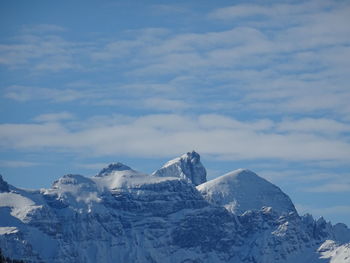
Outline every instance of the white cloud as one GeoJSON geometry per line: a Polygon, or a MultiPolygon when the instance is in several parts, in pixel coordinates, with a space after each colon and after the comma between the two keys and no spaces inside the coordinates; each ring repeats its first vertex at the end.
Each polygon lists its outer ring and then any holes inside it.
{"type": "Polygon", "coordinates": [[[237,6],[233,6],[221,8],[218,9],[209,14],[210,19],[211,18],[218,19],[236,19],[242,17],[258,15],[263,15],[268,16],[273,15],[271,8],[255,5],[235,5],[237,6]]]}
{"type": "Polygon", "coordinates": [[[240,19],[247,19],[246,23],[248,23],[252,26],[266,26],[278,28],[289,24],[290,25],[296,26],[307,23],[313,23],[317,20],[332,22],[327,24],[329,26],[345,17],[337,15],[339,16],[331,17],[336,13],[347,10],[348,6],[346,3],[335,2],[324,0],[321,1],[316,0],[297,3],[272,3],[250,4],[238,4],[217,9],[209,13],[209,18],[212,19],[225,20],[230,21],[240,19]],[[318,18],[322,16],[322,20],[318,18]]]}
{"type": "Polygon", "coordinates": [[[134,118],[124,118],[122,122],[117,121],[106,123],[97,121],[92,125],[79,126],[75,125],[74,132],[69,125],[63,123],[21,124],[1,124],[0,129],[0,136],[1,146],[5,148],[26,150],[51,148],[59,150],[82,152],[88,150],[91,154],[104,155],[114,155],[119,154],[143,157],[161,157],[177,155],[194,148],[203,154],[211,155],[228,160],[274,159],[287,160],[341,160],[348,161],[350,154],[350,144],[340,138],[336,139],[331,137],[320,136],[313,134],[300,134],[291,132],[283,134],[276,133],[270,128],[274,126],[271,121],[243,122],[228,117],[216,115],[204,115],[197,117],[186,117],[174,114],[165,114],[163,115],[151,115],[134,118]]]}
{"type": "Polygon", "coordinates": [[[17,69],[23,67],[28,70],[32,71],[34,70],[38,71],[42,70],[57,71],[79,68],[79,66],[73,58],[74,55],[77,51],[77,44],[67,41],[61,37],[56,35],[48,35],[24,34],[17,37],[17,43],[13,44],[0,44],[0,63],[7,66],[12,69],[17,69]]]}
{"type": "MultiPolygon", "coordinates": [[[[48,88],[14,85],[6,88],[3,95],[5,98],[24,103],[30,101],[49,101],[63,104],[67,102],[71,102],[76,101],[81,104],[95,106],[112,106],[138,110],[142,109],[151,110],[158,112],[180,112],[184,110],[198,106],[195,102],[185,101],[173,85],[157,84],[117,85],[113,85],[109,87],[97,87],[92,84],[80,83],[79,82],[67,85],[69,88],[64,87],[60,88],[48,88]],[[141,95],[144,100],[139,100],[141,95]],[[86,88],[81,87],[82,85],[86,88]]],[[[54,116],[56,113],[52,116],[39,116],[38,121],[44,118],[73,118],[65,113],[58,113],[58,116],[54,116]]]]}
{"type": "Polygon", "coordinates": [[[215,114],[205,114],[207,115],[203,115],[199,116],[198,121],[199,126],[207,129],[208,128],[224,128],[236,130],[240,130],[247,131],[247,130],[254,131],[266,131],[271,129],[274,125],[272,121],[267,119],[257,120],[259,121],[244,122],[236,120],[226,116],[215,114]]]}
{"type": "Polygon", "coordinates": [[[92,59],[101,60],[110,60],[119,58],[124,57],[130,55],[133,49],[138,48],[142,45],[142,42],[133,41],[127,40],[120,40],[122,41],[112,42],[107,44],[102,50],[96,51],[91,54],[92,59]]]}
{"type": "Polygon", "coordinates": [[[289,119],[284,120],[278,124],[277,129],[281,131],[288,131],[314,133],[322,133],[331,134],[335,135],[339,133],[350,132],[350,125],[334,120],[330,119],[318,118],[319,119],[311,118],[302,118],[304,119],[294,120],[289,119]]]}
{"type": "Polygon", "coordinates": [[[347,182],[337,182],[335,183],[331,182],[321,185],[310,187],[303,188],[303,191],[307,192],[322,193],[333,193],[346,192],[350,192],[350,177],[348,174],[348,178],[347,182]]]}
{"type": "Polygon", "coordinates": [[[74,117],[71,113],[67,112],[61,112],[59,113],[54,113],[42,114],[34,118],[35,121],[40,122],[53,122],[65,120],[69,120],[74,119],[74,117]]]}
{"type": "MultiPolygon", "coordinates": [[[[77,70],[95,70],[118,72],[117,78],[126,76],[137,81],[124,83],[116,89],[129,97],[146,94],[148,89],[153,95],[147,95],[145,107],[152,105],[152,100],[168,101],[179,110],[186,109],[190,101],[191,108],[198,106],[212,110],[241,110],[265,114],[303,113],[319,115],[321,110],[340,115],[342,119],[350,119],[350,94],[348,90],[350,61],[349,52],[350,30],[347,25],[350,6],[345,3],[335,3],[331,1],[310,1],[306,3],[262,5],[241,4],[212,11],[210,16],[222,19],[244,17],[235,27],[223,30],[177,33],[164,28],[146,28],[121,32],[118,36],[102,39],[87,43],[83,42],[79,43],[72,42],[58,35],[39,36],[33,33],[19,37],[17,43],[0,45],[1,59],[4,64],[15,66],[32,64],[31,69],[42,71],[60,71],[72,67],[77,70]],[[272,19],[274,25],[282,25],[275,28],[269,28],[272,19]],[[213,89],[217,92],[213,97],[213,89]],[[79,65],[74,64],[79,60],[79,65]]],[[[112,105],[118,103],[117,98],[111,98],[111,93],[104,92],[97,103],[101,105],[112,105]]],[[[7,97],[25,101],[31,95],[20,93],[10,93],[7,97]]],[[[75,90],[66,89],[69,98],[63,99],[69,101],[71,97],[78,97],[75,90]]],[[[93,87],[96,94],[101,92],[101,83],[93,87]]],[[[53,25],[38,25],[44,28],[55,30],[53,25]]],[[[175,6],[164,5],[160,8],[167,8],[175,6]]],[[[159,106],[159,110],[163,111],[164,107],[159,106]]]]}
{"type": "Polygon", "coordinates": [[[0,167],[8,167],[13,168],[26,167],[30,167],[35,166],[42,165],[42,163],[34,162],[23,161],[13,160],[0,160],[0,167]]]}
{"type": "MultiPolygon", "coordinates": [[[[331,1],[311,1],[306,3],[263,5],[253,5],[241,4],[216,10],[209,15],[210,19],[228,20],[240,18],[240,23],[223,24],[220,30],[194,32],[183,30],[181,34],[162,28],[147,28],[122,32],[116,37],[104,38],[88,43],[69,41],[61,34],[64,29],[51,25],[42,25],[27,30],[8,44],[0,45],[0,61],[12,69],[23,66],[40,71],[59,71],[71,68],[78,70],[94,68],[128,80],[117,84],[103,83],[78,80],[64,87],[37,87],[14,85],[5,89],[4,96],[15,101],[45,100],[62,103],[75,101],[88,106],[108,106],[133,112],[134,116],[150,112],[172,112],[178,114],[115,117],[103,116],[86,121],[72,120],[68,123],[53,125],[49,123],[23,124],[3,124],[0,128],[5,130],[1,144],[7,147],[24,149],[49,147],[55,149],[81,151],[88,148],[92,154],[110,155],[123,152],[133,156],[172,156],[194,148],[205,154],[228,160],[275,158],[282,160],[307,160],[320,163],[349,162],[349,138],[350,94],[348,87],[350,79],[349,35],[348,18],[349,4],[335,4],[331,1]],[[25,135],[10,130],[29,129],[28,141],[24,139],[25,135]],[[247,121],[238,120],[237,116],[247,116],[253,120],[247,121]],[[283,121],[272,121],[277,115],[283,121]]],[[[70,120],[71,116],[65,112],[39,115],[35,120],[41,122],[70,120]]],[[[170,6],[157,6],[161,9],[177,12],[170,6]]]]}
{"type": "Polygon", "coordinates": [[[94,98],[98,98],[97,93],[91,90],[66,89],[64,88],[60,89],[54,88],[48,88],[34,87],[14,85],[7,88],[3,97],[7,98],[22,102],[33,100],[48,100],[56,102],[67,102],[76,100],[81,99],[94,98]]]}

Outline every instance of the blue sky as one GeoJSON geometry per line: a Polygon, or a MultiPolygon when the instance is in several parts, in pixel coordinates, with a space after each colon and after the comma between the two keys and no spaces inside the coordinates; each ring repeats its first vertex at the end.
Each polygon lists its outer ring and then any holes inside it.
{"type": "Polygon", "coordinates": [[[120,161],[140,171],[152,172],[169,159],[192,150],[199,151],[210,179],[240,167],[251,169],[279,186],[292,198],[300,213],[310,212],[317,217],[321,215],[334,223],[344,222],[350,225],[350,163],[350,1],[177,1],[173,3],[166,1],[15,1],[0,2],[0,172],[8,182],[19,187],[32,188],[49,187],[52,182],[66,173],[95,174],[108,163],[120,161]]]}

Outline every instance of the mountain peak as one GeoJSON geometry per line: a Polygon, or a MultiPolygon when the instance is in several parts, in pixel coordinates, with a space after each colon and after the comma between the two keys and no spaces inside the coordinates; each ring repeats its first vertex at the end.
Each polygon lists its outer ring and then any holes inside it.
{"type": "Polygon", "coordinates": [[[225,175],[231,176],[242,177],[260,177],[257,174],[250,170],[245,168],[240,168],[235,170],[231,172],[225,175]]]}
{"type": "Polygon", "coordinates": [[[200,156],[197,152],[193,151],[185,154],[181,156],[169,161],[161,168],[153,173],[152,174],[153,176],[166,177],[178,177],[184,179],[189,182],[195,185],[199,185],[206,182],[206,171],[204,167],[200,161],[200,156]]]}
{"type": "Polygon", "coordinates": [[[95,176],[100,177],[102,177],[111,174],[113,172],[117,171],[121,171],[132,170],[129,166],[122,164],[124,163],[116,162],[118,163],[113,163],[108,165],[108,166],[104,168],[95,176]]]}
{"type": "Polygon", "coordinates": [[[333,226],[322,218],[316,221],[309,215],[299,217],[290,200],[280,189],[246,168],[237,170],[197,186],[198,191],[187,181],[199,179],[205,180],[205,171],[196,152],[190,152],[168,162],[159,172],[159,176],[152,176],[138,172],[120,163],[112,164],[105,168],[96,176],[91,178],[75,174],[63,175],[50,189],[28,190],[11,187],[0,177],[0,245],[6,257],[17,258],[27,262],[73,263],[78,262],[94,263],[133,262],[159,263],[184,262],[231,262],[239,263],[248,262],[265,263],[314,262],[349,263],[350,253],[350,231],[343,223],[333,226]],[[9,188],[14,191],[6,192],[9,188]]]}
{"type": "Polygon", "coordinates": [[[194,150],[191,152],[187,152],[187,153],[182,155],[181,158],[188,158],[192,160],[195,160],[199,162],[200,160],[200,155],[196,152],[194,150]]]}
{"type": "Polygon", "coordinates": [[[272,207],[274,211],[280,214],[283,214],[291,212],[296,212],[295,208],[289,197],[276,186],[248,169],[238,169],[201,185],[197,187],[197,188],[208,201],[223,206],[228,210],[236,214],[241,214],[248,210],[259,210],[263,207],[272,207]]]}

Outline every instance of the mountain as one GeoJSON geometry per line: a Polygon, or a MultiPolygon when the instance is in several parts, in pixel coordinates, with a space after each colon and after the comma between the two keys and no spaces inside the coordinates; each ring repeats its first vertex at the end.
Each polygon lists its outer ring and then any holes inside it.
{"type": "Polygon", "coordinates": [[[206,182],[206,170],[200,161],[200,155],[194,151],[192,151],[179,157],[169,161],[160,169],[152,173],[153,176],[164,177],[176,177],[181,178],[195,185],[199,185],[206,182]]]}
{"type": "Polygon", "coordinates": [[[239,170],[211,181],[195,186],[199,182],[195,178],[205,178],[198,154],[193,152],[175,159],[160,169],[159,174],[147,175],[120,163],[111,164],[95,176],[91,177],[70,174],[58,179],[49,189],[31,190],[20,189],[10,185],[0,177],[0,247],[4,256],[30,262],[74,263],[150,262],[175,263],[214,262],[289,263],[294,262],[309,263],[334,262],[339,263],[350,262],[350,230],[343,224],[333,225],[323,219],[314,220],[311,215],[299,216],[289,198],[275,186],[247,170],[239,170]],[[228,193],[233,200],[219,198],[214,200],[208,197],[214,194],[218,196],[228,193]],[[264,195],[261,202],[257,202],[254,191],[264,195]],[[235,209],[226,205],[235,202],[235,209]],[[245,198],[251,198],[250,202],[244,202],[245,198]]]}
{"type": "Polygon", "coordinates": [[[208,202],[225,207],[229,211],[236,214],[241,214],[248,210],[258,210],[265,206],[273,208],[276,213],[283,214],[292,212],[296,213],[296,210],[290,198],[276,186],[249,170],[245,169],[238,169],[238,170],[231,172],[220,177],[200,185],[197,188],[208,202]]]}

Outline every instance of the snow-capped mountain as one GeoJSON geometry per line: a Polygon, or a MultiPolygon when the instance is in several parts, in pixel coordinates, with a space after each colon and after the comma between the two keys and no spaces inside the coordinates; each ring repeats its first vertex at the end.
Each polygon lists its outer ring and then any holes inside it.
{"type": "Polygon", "coordinates": [[[65,175],[54,183],[50,189],[26,190],[9,185],[0,177],[0,247],[5,256],[30,262],[82,262],[86,263],[95,262],[107,263],[118,262],[163,262],[167,263],[194,262],[230,262],[234,263],[253,262],[265,263],[318,262],[350,262],[350,230],[343,224],[332,225],[323,219],[314,220],[311,215],[299,216],[289,198],[278,188],[248,170],[239,170],[195,187],[200,182],[205,182],[205,170],[197,153],[192,152],[171,161],[152,175],[140,173],[121,163],[111,164],[94,177],[85,177],[81,175],[65,175]]]}
{"type": "Polygon", "coordinates": [[[210,181],[197,186],[197,188],[208,202],[225,207],[229,211],[236,214],[241,214],[248,210],[258,210],[265,206],[268,207],[272,207],[274,211],[280,214],[288,213],[292,212],[296,213],[296,210],[290,198],[276,186],[259,176],[253,172],[246,169],[239,169],[229,173],[210,181]]]}

